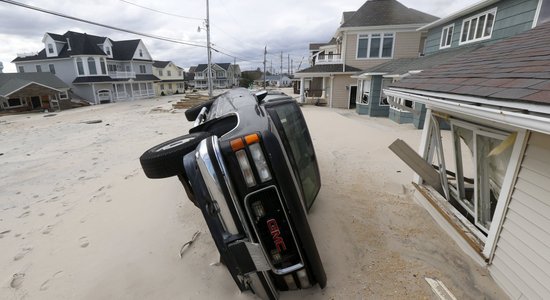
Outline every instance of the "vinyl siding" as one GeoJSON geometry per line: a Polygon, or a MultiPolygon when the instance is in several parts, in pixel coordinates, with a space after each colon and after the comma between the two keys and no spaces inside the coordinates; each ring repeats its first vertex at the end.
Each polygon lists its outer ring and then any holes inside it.
{"type": "MultiPolygon", "coordinates": [[[[397,32],[395,35],[393,59],[394,58],[417,57],[419,54],[421,34],[420,32],[397,32]]],[[[347,34],[346,43],[345,64],[358,68],[362,70],[368,68],[390,61],[391,59],[356,59],[357,51],[357,43],[358,33],[347,34]]],[[[393,31],[384,31],[388,33],[393,31]]]]}
{"type": "MultiPolygon", "coordinates": [[[[455,20],[454,22],[454,31],[452,39],[451,48],[459,47],[459,42],[463,20],[475,15],[497,7],[497,13],[491,39],[478,42],[481,43],[492,43],[502,39],[516,35],[527,30],[531,29],[538,3],[538,0],[504,0],[468,15],[455,20]]],[[[429,30],[425,50],[426,55],[440,50],[439,48],[441,37],[443,27],[453,24],[453,22],[450,22],[429,30]]],[[[469,45],[474,43],[464,44],[469,45]]]]}
{"type": "Polygon", "coordinates": [[[349,102],[349,90],[346,90],[346,85],[357,85],[357,80],[350,77],[352,75],[334,75],[334,79],[333,100],[332,98],[334,108],[348,108],[349,102]]]}
{"type": "Polygon", "coordinates": [[[537,133],[532,133],[525,153],[499,238],[492,263],[489,267],[494,278],[507,293],[514,299],[544,299],[550,295],[550,163],[548,159],[550,155],[550,136],[537,133]]]}

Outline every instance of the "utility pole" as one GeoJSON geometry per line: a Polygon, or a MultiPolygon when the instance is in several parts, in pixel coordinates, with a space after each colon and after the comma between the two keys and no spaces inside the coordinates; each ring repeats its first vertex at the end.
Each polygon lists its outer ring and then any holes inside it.
{"type": "Polygon", "coordinates": [[[294,69],[293,59],[291,59],[291,64],[290,75],[293,75],[293,67],[294,69]]]}
{"type": "Polygon", "coordinates": [[[287,72],[289,76],[291,74],[290,69],[290,54],[288,54],[287,59],[287,72]]]}
{"type": "Polygon", "coordinates": [[[266,88],[266,60],[267,50],[267,46],[265,46],[264,53],[264,59],[263,63],[264,69],[264,75],[263,86],[265,90],[266,88]]]}
{"type": "Polygon", "coordinates": [[[234,57],[233,72],[233,85],[237,84],[235,85],[240,86],[240,82],[236,83],[238,84],[235,83],[236,71],[236,57],[234,57]]]}
{"type": "Polygon", "coordinates": [[[212,98],[213,94],[212,73],[211,50],[210,33],[210,29],[209,8],[209,0],[206,0],[206,20],[205,24],[207,33],[207,52],[208,60],[207,73],[208,86],[209,98],[212,98]]]}
{"type": "Polygon", "coordinates": [[[280,70],[280,76],[279,87],[283,86],[282,85],[283,73],[283,53],[281,50],[281,54],[280,59],[281,59],[280,70]]]}

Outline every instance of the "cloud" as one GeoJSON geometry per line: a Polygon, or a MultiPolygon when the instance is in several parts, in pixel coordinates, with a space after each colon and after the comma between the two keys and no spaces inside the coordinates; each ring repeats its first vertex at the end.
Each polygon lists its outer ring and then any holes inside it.
{"type": "MultiPolygon", "coordinates": [[[[263,49],[267,45],[269,54],[267,59],[279,68],[281,50],[285,58],[284,67],[289,54],[296,64],[305,56],[307,60],[309,42],[327,42],[338,28],[342,12],[358,9],[365,1],[359,0],[323,1],[303,0],[256,1],[246,0],[210,0],[211,31],[214,48],[238,57],[237,61],[243,69],[260,67],[263,59],[263,49]]],[[[31,2],[24,0],[17,0],[42,8],[126,29],[206,45],[206,31],[196,32],[199,26],[204,27],[204,19],[206,15],[205,1],[195,1],[165,0],[161,1],[127,0],[138,5],[190,18],[176,17],[147,10],[121,1],[105,0],[74,1],[70,0],[35,0],[31,2]]],[[[4,64],[6,72],[15,72],[15,66],[9,63],[21,52],[36,52],[44,49],[41,40],[45,32],[62,34],[70,30],[108,37],[115,40],[142,38],[155,60],[171,60],[183,67],[187,67],[206,62],[206,49],[198,48],[151,39],[46,14],[0,2],[0,24],[1,32],[0,59],[4,64]]],[[[455,1],[449,0],[400,0],[403,4],[409,7],[439,16],[449,14],[478,0],[455,1]]],[[[218,52],[213,52],[213,61],[224,62],[232,62],[233,58],[218,52]]]]}

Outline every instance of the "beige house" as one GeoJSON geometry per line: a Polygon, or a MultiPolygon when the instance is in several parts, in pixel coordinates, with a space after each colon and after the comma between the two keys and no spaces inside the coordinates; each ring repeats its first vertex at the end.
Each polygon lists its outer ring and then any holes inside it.
{"type": "Polygon", "coordinates": [[[166,95],[180,93],[184,93],[185,88],[184,81],[184,72],[182,68],[177,66],[173,62],[169,61],[154,61],[153,66],[153,74],[162,80],[156,82],[154,86],[156,95],[159,96],[163,94],[166,95]]]}
{"type": "Polygon", "coordinates": [[[436,17],[407,7],[395,0],[368,0],[356,11],[343,13],[340,27],[336,31],[330,42],[325,44],[310,44],[310,51],[311,55],[310,60],[311,67],[298,72],[294,75],[301,80],[301,98],[304,102],[306,97],[313,97],[323,99],[330,107],[343,108],[355,108],[356,102],[360,100],[364,87],[357,87],[357,79],[350,77],[363,70],[384,63],[396,58],[417,57],[422,53],[426,32],[416,31],[421,27],[436,20],[436,17]]]}
{"type": "MultiPolygon", "coordinates": [[[[213,88],[229,88],[240,85],[239,84],[241,76],[241,71],[239,65],[235,64],[227,63],[213,63],[211,69],[212,67],[212,80],[213,88]]],[[[199,64],[195,69],[195,73],[194,82],[195,88],[199,88],[204,89],[208,88],[208,70],[207,72],[208,64],[199,64]]]]}

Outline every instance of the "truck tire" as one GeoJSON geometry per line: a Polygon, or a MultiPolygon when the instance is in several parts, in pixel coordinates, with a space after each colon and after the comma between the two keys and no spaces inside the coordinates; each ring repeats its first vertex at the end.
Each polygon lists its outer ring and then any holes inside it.
{"type": "Polygon", "coordinates": [[[186,173],[185,172],[183,162],[183,157],[195,149],[202,140],[210,136],[212,134],[205,132],[199,132],[181,136],[162,143],[144,152],[140,158],[140,162],[145,174],[149,178],[165,178],[186,173]]]}

